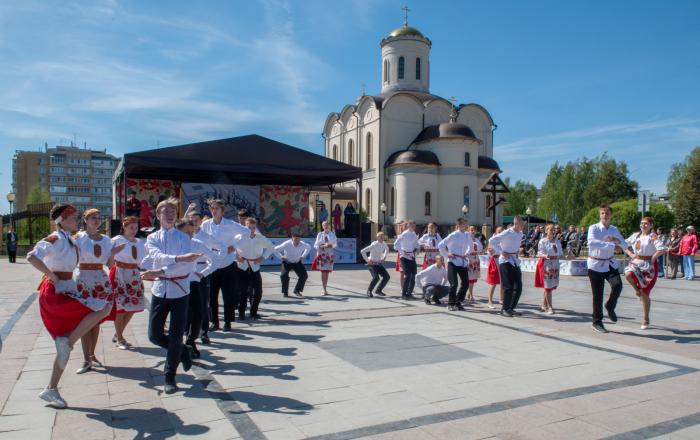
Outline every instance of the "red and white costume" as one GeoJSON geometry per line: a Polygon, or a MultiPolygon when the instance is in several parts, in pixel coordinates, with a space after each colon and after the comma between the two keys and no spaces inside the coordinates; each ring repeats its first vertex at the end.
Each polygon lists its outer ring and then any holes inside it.
{"type": "Polygon", "coordinates": [[[480,241],[475,237],[473,237],[472,244],[472,250],[469,254],[468,261],[469,259],[468,270],[468,278],[470,283],[476,283],[480,276],[480,260],[479,256],[483,251],[483,246],[480,241]]]}
{"type": "Polygon", "coordinates": [[[54,338],[61,336],[65,336],[75,329],[84,317],[92,311],[78,292],[75,280],[73,278],[73,272],[79,262],[79,249],[65,231],[59,229],[37,243],[28,256],[34,256],[43,262],[60,280],[55,284],[44,276],[38,288],[40,312],[42,320],[49,334],[54,338]]]}
{"type": "Polygon", "coordinates": [[[560,241],[556,239],[551,241],[544,237],[539,242],[537,255],[539,259],[537,263],[535,274],[535,287],[547,290],[553,290],[557,288],[559,283],[559,278],[560,266],[559,257],[563,257],[562,247],[560,241]]]}
{"type": "Polygon", "coordinates": [[[114,247],[124,245],[126,246],[114,256],[114,264],[110,270],[109,277],[114,287],[115,295],[115,304],[117,313],[131,312],[140,312],[145,309],[144,286],[140,275],[139,268],[147,254],[144,241],[137,238],[133,242],[121,235],[112,238],[112,244],[114,247]]]}
{"type": "Polygon", "coordinates": [[[657,260],[651,257],[658,251],[663,251],[666,249],[655,233],[644,235],[638,232],[630,236],[626,241],[633,249],[633,251],[639,258],[631,259],[625,269],[625,274],[631,274],[634,282],[639,290],[644,294],[649,295],[656,282],[658,273],[657,260]]]}
{"type": "Polygon", "coordinates": [[[332,272],[333,270],[335,259],[335,247],[337,247],[337,240],[336,235],[332,232],[325,232],[323,231],[318,234],[314,244],[317,253],[312,263],[312,270],[318,270],[322,272],[332,272]],[[332,247],[319,247],[323,244],[326,245],[330,244],[332,247]]]}
{"type": "MultiPolygon", "coordinates": [[[[419,240],[419,242],[424,249],[425,252],[422,267],[424,269],[433,264],[435,264],[435,259],[437,255],[439,255],[438,243],[442,240],[442,238],[439,233],[433,235],[426,233],[419,240]]],[[[396,264],[400,266],[400,262],[396,264]]]]}
{"type": "Polygon", "coordinates": [[[103,310],[108,304],[112,304],[114,296],[112,285],[104,269],[110,257],[112,249],[111,239],[103,234],[99,240],[92,240],[87,232],[81,231],[72,238],[80,252],[78,270],[75,277],[78,291],[86,306],[95,311],[103,310]]]}
{"type": "Polygon", "coordinates": [[[500,284],[500,276],[498,264],[497,260],[500,256],[501,252],[500,246],[489,239],[488,247],[490,256],[487,271],[486,283],[493,286],[500,284]]]}

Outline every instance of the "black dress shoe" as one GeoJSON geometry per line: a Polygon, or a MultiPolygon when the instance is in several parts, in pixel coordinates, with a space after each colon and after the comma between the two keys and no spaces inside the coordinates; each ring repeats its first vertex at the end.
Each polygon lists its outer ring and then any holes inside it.
{"type": "Polygon", "coordinates": [[[439,298],[433,298],[433,304],[438,305],[442,305],[442,303],[439,298]]]}
{"type": "Polygon", "coordinates": [[[201,342],[204,344],[210,344],[210,337],[209,339],[208,335],[202,335],[201,338],[201,342]]]}
{"type": "Polygon", "coordinates": [[[464,311],[465,309],[461,303],[457,303],[456,306],[457,310],[464,311]]]}
{"type": "Polygon", "coordinates": [[[611,322],[613,323],[617,323],[618,319],[616,314],[614,310],[606,307],[607,313],[608,311],[608,316],[611,322]]]}
{"type": "Polygon", "coordinates": [[[373,297],[372,291],[368,290],[366,293],[366,296],[370,298],[373,297]]]}
{"type": "Polygon", "coordinates": [[[448,305],[448,306],[447,310],[450,311],[456,311],[458,310],[456,306],[454,305],[448,305]]]}
{"type": "Polygon", "coordinates": [[[505,317],[513,317],[513,313],[508,310],[504,309],[503,308],[500,312],[501,315],[505,317]]]}
{"type": "Polygon", "coordinates": [[[511,314],[514,316],[522,316],[522,313],[514,310],[511,310],[511,314]]]}
{"type": "Polygon", "coordinates": [[[188,345],[184,345],[183,348],[181,357],[181,361],[183,368],[184,371],[189,371],[192,365],[192,361],[193,353],[192,348],[188,345]]]}
{"type": "Polygon", "coordinates": [[[424,298],[424,300],[425,304],[430,305],[431,303],[430,298],[426,298],[428,297],[424,298]]]}
{"type": "Polygon", "coordinates": [[[252,319],[258,320],[256,319],[262,319],[263,317],[264,316],[256,313],[255,314],[251,314],[252,319]]]}
{"type": "Polygon", "coordinates": [[[290,296],[286,293],[283,293],[283,297],[288,297],[290,296]]]}
{"type": "Polygon", "coordinates": [[[209,331],[219,331],[220,329],[219,325],[217,324],[213,324],[209,326],[209,331]]]}
{"type": "Polygon", "coordinates": [[[298,291],[296,291],[295,290],[294,295],[298,297],[303,297],[302,293],[298,291]]]}
{"type": "Polygon", "coordinates": [[[192,349],[192,355],[193,359],[197,359],[201,357],[199,350],[198,350],[194,341],[191,341],[186,343],[186,345],[192,349]]]}
{"type": "Polygon", "coordinates": [[[178,388],[176,384],[172,383],[166,383],[164,386],[164,393],[167,394],[172,394],[178,391],[178,388]]]}
{"type": "Polygon", "coordinates": [[[405,295],[404,299],[407,300],[414,300],[416,299],[413,295],[409,293],[410,294],[405,295]]]}
{"type": "Polygon", "coordinates": [[[245,321],[246,319],[246,317],[245,312],[241,312],[243,313],[239,313],[239,321],[245,321]]]}
{"type": "Polygon", "coordinates": [[[601,322],[596,322],[592,324],[592,328],[596,331],[602,333],[608,333],[608,331],[601,322]]]}
{"type": "Polygon", "coordinates": [[[375,291],[375,295],[383,297],[387,295],[381,291],[377,291],[376,293],[375,291]]]}
{"type": "Polygon", "coordinates": [[[230,331],[231,329],[231,323],[226,323],[223,328],[224,331],[230,331]]]}

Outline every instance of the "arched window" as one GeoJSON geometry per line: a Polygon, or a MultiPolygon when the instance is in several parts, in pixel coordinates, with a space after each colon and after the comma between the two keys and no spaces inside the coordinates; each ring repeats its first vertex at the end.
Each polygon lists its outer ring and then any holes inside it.
{"type": "Polygon", "coordinates": [[[384,78],[384,82],[389,82],[389,66],[390,68],[389,62],[390,61],[386,60],[384,62],[384,70],[383,74],[384,78]]]}
{"type": "Polygon", "coordinates": [[[365,210],[367,211],[368,215],[371,215],[372,209],[371,189],[367,188],[365,194],[365,210]]]}
{"type": "Polygon", "coordinates": [[[338,159],[337,152],[337,146],[335,143],[332,147],[332,159],[336,160],[338,159]]]}
{"type": "Polygon", "coordinates": [[[351,138],[348,142],[348,164],[352,165],[354,160],[354,154],[353,141],[351,138]]]}
{"type": "Polygon", "coordinates": [[[430,216],[431,214],[431,193],[429,192],[425,192],[424,201],[425,206],[425,210],[424,212],[426,216],[430,216]]]}
{"type": "Polygon", "coordinates": [[[400,57],[398,63],[398,79],[404,79],[405,64],[405,60],[404,57],[400,57]]]}
{"type": "Polygon", "coordinates": [[[464,161],[464,166],[466,167],[470,167],[470,153],[466,151],[464,161]]]}
{"type": "Polygon", "coordinates": [[[416,65],[415,76],[416,80],[420,80],[421,78],[421,58],[419,57],[417,58],[416,59],[416,65]]]}
{"type": "Polygon", "coordinates": [[[367,170],[372,169],[372,152],[373,148],[372,141],[373,141],[371,133],[367,133],[366,140],[366,159],[365,163],[366,167],[367,170]]]}
{"type": "Polygon", "coordinates": [[[486,213],[486,217],[491,217],[491,210],[488,208],[490,208],[492,203],[492,199],[491,195],[486,195],[486,204],[485,209],[486,213]]]}
{"type": "Polygon", "coordinates": [[[469,207],[470,203],[470,190],[469,186],[465,186],[463,189],[463,205],[465,205],[469,207]]]}
{"type": "Polygon", "coordinates": [[[395,215],[395,202],[396,198],[395,189],[394,187],[391,187],[390,194],[390,215],[393,216],[395,215]]]}

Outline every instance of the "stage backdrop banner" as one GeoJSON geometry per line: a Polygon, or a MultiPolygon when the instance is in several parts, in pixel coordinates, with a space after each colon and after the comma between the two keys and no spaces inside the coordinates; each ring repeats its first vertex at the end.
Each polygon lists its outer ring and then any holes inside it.
{"type": "Polygon", "coordinates": [[[260,197],[260,186],[255,186],[200,183],[182,183],[182,203],[183,213],[191,202],[196,203],[201,215],[211,216],[207,206],[207,200],[213,198],[222,199],[225,203],[225,208],[224,217],[237,221],[237,211],[243,208],[247,209],[256,219],[259,215],[260,197]]]}
{"type": "MultiPolygon", "coordinates": [[[[148,227],[155,226],[155,209],[159,201],[163,199],[172,197],[180,199],[180,187],[176,182],[169,180],[141,179],[127,179],[127,195],[132,191],[136,191],[136,199],[139,201],[140,207],[138,215],[140,222],[140,227],[148,227]]],[[[122,209],[123,203],[123,191],[120,190],[118,196],[118,214],[123,217],[122,209]]]]}
{"type": "Polygon", "coordinates": [[[260,193],[260,218],[265,235],[269,237],[289,237],[293,233],[297,233],[302,236],[310,235],[309,226],[308,192],[301,187],[289,186],[262,185],[260,193]]]}
{"type": "MultiPolygon", "coordinates": [[[[351,264],[356,262],[356,239],[352,238],[339,238],[336,250],[335,261],[336,264],[351,264]]],[[[302,238],[300,239],[311,246],[311,250],[303,260],[304,264],[311,264],[316,253],[316,249],[313,246],[315,242],[315,237],[310,238],[302,238]]],[[[282,260],[275,254],[262,262],[262,266],[280,265],[282,260]]],[[[275,246],[282,244],[288,238],[269,238],[275,246]]]]}

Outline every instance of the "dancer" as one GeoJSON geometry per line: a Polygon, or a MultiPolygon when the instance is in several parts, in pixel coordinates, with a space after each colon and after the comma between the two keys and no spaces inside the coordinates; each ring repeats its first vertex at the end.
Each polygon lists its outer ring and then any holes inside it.
{"type": "MultiPolygon", "coordinates": [[[[500,279],[498,263],[497,262],[500,256],[501,251],[499,246],[489,240],[487,250],[490,257],[489,260],[487,272],[486,282],[489,286],[488,301],[487,305],[489,309],[495,309],[496,307],[493,303],[493,297],[496,286],[499,286],[501,304],[503,301],[503,290],[500,284],[500,279]]],[[[503,226],[498,226],[495,231],[494,235],[498,234],[503,231],[503,226]]]]}
{"type": "Polygon", "coordinates": [[[609,298],[605,305],[610,321],[616,324],[617,320],[615,308],[622,289],[622,284],[618,268],[618,263],[614,256],[615,248],[620,249],[628,255],[633,255],[627,243],[616,227],[611,224],[613,212],[611,207],[602,204],[599,208],[599,216],[600,222],[589,227],[587,235],[587,242],[589,251],[587,261],[588,275],[593,297],[592,328],[596,331],[603,333],[608,332],[603,323],[603,307],[604,285],[606,280],[611,288],[609,298]]]}
{"type": "Polygon", "coordinates": [[[401,269],[404,275],[402,287],[402,298],[406,300],[414,300],[413,292],[415,284],[415,276],[417,272],[416,253],[420,248],[418,237],[415,232],[416,223],[412,220],[406,221],[406,228],[396,239],[394,243],[394,249],[399,253],[401,269]]]}
{"type": "Polygon", "coordinates": [[[115,295],[115,304],[111,315],[114,317],[115,333],[113,340],[119,349],[126,350],[132,345],[125,339],[123,332],[135,313],[142,312],[145,308],[144,287],[139,270],[146,256],[145,242],[137,237],[139,218],[134,216],[127,216],[122,221],[122,234],[112,238],[112,247],[122,247],[114,256],[114,262],[109,273],[109,279],[114,289],[115,295]]]}
{"type": "Polygon", "coordinates": [[[222,293],[224,310],[224,330],[229,331],[231,327],[231,322],[235,321],[235,311],[239,301],[236,285],[237,275],[233,242],[235,235],[248,232],[244,226],[232,220],[223,217],[225,206],[224,200],[212,199],[207,202],[212,218],[201,222],[201,229],[226,247],[226,255],[219,264],[219,268],[212,273],[210,284],[209,320],[211,324],[209,331],[220,331],[219,310],[219,289],[222,293]]]}
{"type": "MultiPolygon", "coordinates": [[[[105,270],[105,265],[109,268],[113,263],[115,254],[122,250],[126,245],[113,246],[110,238],[98,232],[101,222],[100,210],[91,208],[84,212],[85,231],[78,232],[73,239],[79,251],[79,261],[78,270],[75,278],[78,291],[87,301],[86,305],[94,311],[100,311],[106,308],[111,313],[114,300],[114,292],[113,287],[105,270]]],[[[81,343],[84,359],[83,365],[75,373],[82,374],[89,371],[94,367],[103,367],[102,363],[96,358],[95,352],[100,331],[99,323],[81,337],[81,343]]]]}
{"type": "Polygon", "coordinates": [[[258,308],[263,294],[262,287],[262,281],[260,273],[260,264],[274,252],[274,247],[268,238],[257,231],[257,222],[254,218],[250,217],[246,219],[246,225],[248,232],[244,234],[238,234],[234,239],[234,245],[236,249],[236,258],[240,277],[237,281],[240,302],[238,306],[239,316],[241,320],[245,320],[245,312],[247,305],[249,293],[249,289],[252,289],[251,296],[250,318],[255,319],[259,319],[263,317],[258,314],[258,308]]]}
{"type": "Polygon", "coordinates": [[[153,268],[141,274],[144,280],[154,280],[151,290],[152,294],[148,333],[150,342],[167,350],[164,372],[165,376],[164,393],[169,394],[177,392],[176,375],[177,367],[181,362],[185,371],[190,370],[193,354],[191,348],[182,344],[187,318],[190,274],[195,271],[195,262],[203,255],[192,251],[192,241],[186,234],[174,228],[176,220],[179,201],[173,198],[167,198],[157,204],[156,211],[160,226],[159,230],[147,236],[146,247],[153,268]],[[165,335],[165,323],[169,316],[168,335],[165,335]]]}
{"type": "Polygon", "coordinates": [[[439,254],[435,256],[435,263],[419,272],[416,276],[416,284],[422,288],[424,300],[426,304],[430,305],[432,300],[433,304],[439,305],[443,303],[439,300],[448,295],[450,290],[448,283],[448,274],[447,269],[444,263],[444,257],[439,254]]]}
{"type": "MultiPolygon", "coordinates": [[[[403,270],[401,266],[400,259],[400,252],[397,252],[396,255],[395,269],[399,274],[399,285],[403,287],[404,281],[404,275],[403,270]]],[[[397,226],[397,237],[404,232],[406,224],[404,221],[400,221],[397,226]]]]}
{"type": "Polygon", "coordinates": [[[297,276],[297,282],[293,291],[294,295],[301,298],[302,294],[308,275],[303,262],[304,258],[307,256],[311,249],[310,245],[302,241],[298,233],[292,233],[291,239],[287,240],[274,248],[282,261],[281,264],[280,276],[283,296],[288,298],[288,292],[290,279],[289,274],[292,270],[297,276]]]}
{"type": "Polygon", "coordinates": [[[493,236],[490,242],[492,246],[497,247],[501,250],[501,254],[499,258],[499,271],[500,279],[503,290],[503,298],[501,311],[501,315],[507,317],[519,316],[522,314],[515,310],[522,292],[522,276],[518,254],[522,240],[523,234],[524,220],[519,216],[515,216],[513,226],[493,236]]]}
{"type": "Polygon", "coordinates": [[[653,226],[653,220],[649,217],[642,217],[640,224],[640,231],[631,235],[626,241],[633,249],[631,259],[625,269],[625,277],[628,283],[633,287],[643,306],[643,321],[641,327],[642,331],[648,329],[650,324],[649,314],[650,312],[650,294],[656,282],[658,275],[658,258],[664,254],[666,249],[662,240],[654,233],[653,226]]]}
{"type": "Polygon", "coordinates": [[[369,270],[372,276],[372,279],[369,285],[366,293],[367,297],[373,297],[373,292],[375,287],[379,282],[377,289],[374,293],[379,296],[385,296],[383,289],[389,281],[390,277],[385,268],[384,263],[389,252],[389,248],[385,242],[383,232],[376,233],[376,241],[374,241],[368,246],[364,248],[360,251],[361,256],[366,262],[369,270]],[[381,282],[378,280],[381,276],[381,282]]]}
{"type": "Polygon", "coordinates": [[[328,295],[327,286],[329,275],[333,270],[335,258],[335,249],[337,246],[337,239],[335,233],[332,232],[328,221],[323,221],[322,226],[323,230],[317,235],[314,246],[317,252],[312,264],[312,270],[317,270],[321,271],[323,293],[323,297],[328,295]]]}
{"type": "Polygon", "coordinates": [[[438,247],[442,256],[448,259],[448,277],[450,288],[448,302],[448,310],[452,311],[459,310],[464,310],[462,303],[465,298],[468,286],[468,276],[469,254],[472,250],[474,245],[472,237],[468,230],[468,226],[467,221],[463,218],[458,218],[455,224],[455,230],[439,243],[438,247]],[[458,291],[458,283],[459,285],[459,294],[458,291]]]}
{"type": "Polygon", "coordinates": [[[337,202],[331,214],[333,221],[333,229],[336,233],[340,231],[341,227],[341,219],[343,212],[342,208],[341,207],[337,202]]]}
{"type": "Polygon", "coordinates": [[[555,314],[552,303],[552,292],[558,287],[560,266],[559,258],[563,256],[563,252],[561,242],[556,238],[554,224],[546,224],[545,231],[546,236],[539,241],[537,256],[539,257],[536,268],[535,277],[535,288],[544,288],[543,304],[541,307],[541,311],[551,315],[555,314]]]}
{"type": "Polygon", "coordinates": [[[88,306],[93,298],[89,296],[85,297],[78,292],[76,283],[73,279],[73,271],[79,263],[79,249],[68,234],[78,229],[78,215],[73,205],[57,204],[50,210],[50,217],[58,229],[37,243],[27,256],[27,261],[44,275],[38,289],[40,314],[45,327],[55,342],[57,352],[50,380],[45,389],[38,396],[54,408],[66,408],[67,404],[58,391],[58,384],[68,362],[74,343],[108,315],[111,309],[107,306],[95,312],[88,306]]]}
{"type": "Polygon", "coordinates": [[[430,222],[427,227],[427,232],[418,240],[425,252],[422,267],[424,269],[435,263],[435,257],[440,254],[437,245],[442,239],[437,229],[437,224],[430,222]]]}
{"type": "Polygon", "coordinates": [[[473,303],[474,301],[474,294],[473,296],[474,287],[480,277],[480,260],[479,256],[483,251],[483,246],[480,240],[476,238],[477,231],[475,226],[469,226],[468,230],[472,238],[472,249],[469,253],[468,270],[468,277],[469,283],[467,301],[473,303]]]}

